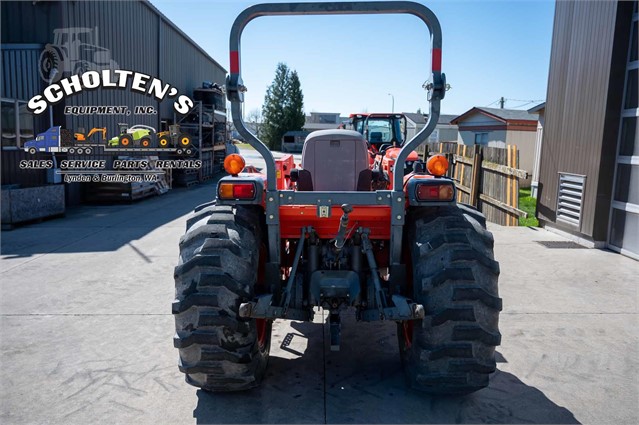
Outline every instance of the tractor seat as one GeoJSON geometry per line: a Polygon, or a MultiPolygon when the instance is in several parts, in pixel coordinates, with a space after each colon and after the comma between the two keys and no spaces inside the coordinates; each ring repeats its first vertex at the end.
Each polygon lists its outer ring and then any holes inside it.
{"type": "Polygon", "coordinates": [[[370,143],[375,144],[381,144],[383,140],[383,137],[382,132],[371,132],[370,135],[370,143]]]}
{"type": "Polygon", "coordinates": [[[334,191],[367,191],[371,190],[372,173],[369,166],[367,142],[360,133],[350,130],[335,129],[315,131],[308,135],[305,141],[302,154],[302,171],[297,190],[334,191]]]}

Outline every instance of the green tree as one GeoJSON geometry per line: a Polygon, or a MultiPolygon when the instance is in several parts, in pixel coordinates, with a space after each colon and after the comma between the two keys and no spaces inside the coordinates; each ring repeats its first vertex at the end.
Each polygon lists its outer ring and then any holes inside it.
{"type": "Polygon", "coordinates": [[[290,71],[287,65],[283,63],[278,63],[275,74],[275,78],[267,90],[262,110],[262,119],[261,134],[263,139],[270,149],[279,148],[281,144],[281,140],[285,132],[292,130],[301,130],[304,124],[305,120],[303,109],[303,95],[299,78],[296,71],[290,71]]]}
{"type": "Polygon", "coordinates": [[[305,123],[305,115],[303,109],[303,94],[301,88],[301,84],[297,73],[294,69],[290,74],[290,76],[287,87],[287,103],[285,107],[285,115],[287,122],[288,131],[301,131],[305,123]]]}

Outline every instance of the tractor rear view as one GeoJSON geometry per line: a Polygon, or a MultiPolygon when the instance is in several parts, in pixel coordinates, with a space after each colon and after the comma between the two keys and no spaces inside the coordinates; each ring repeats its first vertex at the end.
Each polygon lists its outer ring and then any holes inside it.
{"type": "Polygon", "coordinates": [[[180,256],[175,272],[176,297],[172,307],[176,325],[174,344],[179,350],[179,367],[189,383],[208,391],[246,390],[260,384],[267,366],[274,319],[310,321],[320,307],[328,313],[331,349],[338,350],[340,346],[341,313],[354,309],[357,321],[393,321],[397,323],[399,353],[408,382],[413,388],[436,394],[466,394],[487,386],[490,374],[495,371],[495,348],[500,342],[498,318],[501,305],[497,285],[499,266],[493,256],[493,238],[480,211],[455,203],[455,183],[444,176],[449,165],[443,156],[434,156],[424,162],[414,159],[411,170],[405,170],[413,152],[435,128],[446,86],[441,67],[441,30],[436,16],[423,5],[410,2],[363,2],[355,3],[286,3],[254,5],[240,14],[232,27],[230,43],[231,66],[226,86],[236,130],[266,159],[265,175],[246,168],[243,158],[235,153],[226,157],[225,168],[230,175],[219,181],[216,200],[197,207],[187,221],[186,233],[180,240],[180,256]],[[268,148],[246,129],[241,113],[245,90],[240,73],[240,36],[245,25],[254,18],[269,15],[371,14],[406,13],[419,17],[430,29],[432,48],[431,83],[427,85],[430,113],[426,127],[409,141],[396,141],[391,161],[386,161],[388,176],[380,177],[380,168],[370,161],[371,155],[385,157],[360,132],[349,130],[324,130],[311,133],[305,141],[300,169],[296,167],[290,154],[275,160],[268,148]]]}

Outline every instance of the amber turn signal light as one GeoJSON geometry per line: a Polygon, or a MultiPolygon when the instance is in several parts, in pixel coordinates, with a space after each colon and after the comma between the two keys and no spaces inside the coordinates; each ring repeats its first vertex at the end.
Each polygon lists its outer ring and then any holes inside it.
{"type": "Polygon", "coordinates": [[[240,173],[244,168],[246,164],[244,159],[241,155],[237,154],[230,154],[225,158],[224,163],[224,168],[227,173],[231,175],[236,175],[240,173]]]}
{"type": "Polygon", "coordinates": [[[416,197],[418,201],[452,201],[454,194],[454,190],[452,184],[448,183],[443,184],[417,184],[416,191],[416,197]]]}
{"type": "Polygon", "coordinates": [[[434,155],[428,159],[427,164],[427,169],[430,174],[439,177],[445,175],[448,169],[449,164],[445,156],[441,155],[434,155]]]}

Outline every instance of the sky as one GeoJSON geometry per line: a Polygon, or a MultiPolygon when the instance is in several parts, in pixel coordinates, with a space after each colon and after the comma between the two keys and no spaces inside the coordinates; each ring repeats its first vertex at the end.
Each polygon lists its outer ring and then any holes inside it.
{"type": "MultiPolygon", "coordinates": [[[[422,84],[430,77],[430,37],[426,25],[416,17],[408,15],[350,15],[333,16],[261,17],[249,23],[242,34],[241,45],[242,78],[249,91],[245,95],[245,112],[261,108],[267,87],[272,82],[278,62],[283,62],[298,72],[304,96],[304,112],[339,112],[343,115],[360,112],[404,112],[428,111],[428,102],[422,84]]],[[[500,107],[497,102],[502,95],[506,99],[505,108],[527,109],[545,100],[548,75],[554,12],[554,0],[515,0],[505,1],[463,0],[430,0],[421,2],[431,9],[440,21],[443,35],[442,68],[451,87],[441,105],[443,114],[462,114],[474,106],[500,107]]],[[[228,71],[229,67],[229,34],[233,21],[242,10],[256,2],[220,0],[151,0],[153,4],[228,71]]]]}

